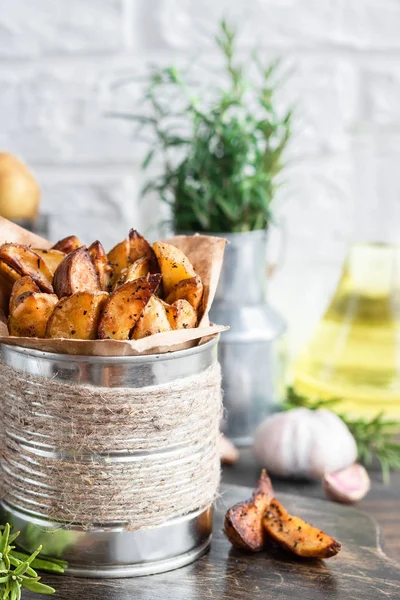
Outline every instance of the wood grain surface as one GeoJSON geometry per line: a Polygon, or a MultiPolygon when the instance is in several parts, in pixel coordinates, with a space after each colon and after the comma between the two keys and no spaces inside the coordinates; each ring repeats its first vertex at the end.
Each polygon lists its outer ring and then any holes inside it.
{"type": "MultiPolygon", "coordinates": [[[[278,600],[378,600],[383,599],[398,600],[400,596],[400,567],[385,556],[379,548],[376,526],[369,516],[355,509],[317,499],[282,493],[277,495],[289,510],[322,528],[342,542],[343,548],[339,555],[326,561],[296,559],[276,549],[266,552],[251,555],[232,549],[222,530],[223,518],[227,507],[249,496],[252,490],[237,486],[224,486],[216,507],[213,539],[211,551],[195,563],[178,570],[158,575],[132,579],[106,580],[92,580],[44,575],[43,579],[56,587],[58,600],[204,600],[208,599],[229,600],[265,599],[278,600]]],[[[24,599],[32,600],[38,596],[26,593],[24,599]]]]}

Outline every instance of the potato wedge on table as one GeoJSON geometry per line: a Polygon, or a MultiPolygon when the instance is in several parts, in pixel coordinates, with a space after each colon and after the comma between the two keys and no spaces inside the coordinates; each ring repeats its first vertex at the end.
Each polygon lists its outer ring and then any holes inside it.
{"type": "Polygon", "coordinates": [[[11,243],[7,243],[0,246],[0,259],[21,276],[29,275],[43,292],[53,293],[52,280],[52,273],[42,258],[30,248],[21,244],[11,243]]]}
{"type": "Polygon", "coordinates": [[[57,295],[42,293],[28,291],[21,295],[17,306],[10,315],[8,320],[9,332],[11,336],[44,338],[48,321],[58,301],[57,295]]]}
{"type": "Polygon", "coordinates": [[[170,324],[172,329],[184,329],[196,327],[197,321],[197,313],[188,301],[181,299],[170,305],[164,302],[163,304],[170,324]]]}
{"type": "Polygon", "coordinates": [[[166,298],[166,303],[172,304],[176,301],[182,299],[189,302],[195,311],[197,311],[201,302],[203,294],[203,285],[199,276],[196,276],[185,279],[176,284],[171,290],[166,298]]]}
{"type": "Polygon", "coordinates": [[[264,541],[266,536],[263,524],[263,516],[273,498],[273,491],[271,482],[265,470],[263,470],[260,477],[256,490],[254,491],[251,499],[238,503],[228,510],[225,516],[224,526],[225,532],[229,540],[234,547],[256,552],[262,551],[264,545],[264,541]]]}
{"type": "Polygon", "coordinates": [[[132,336],[133,339],[139,339],[158,333],[172,330],[163,302],[153,294],[150,298],[137,322],[136,326],[134,328],[132,336]]]}
{"type": "Polygon", "coordinates": [[[65,253],[55,249],[51,249],[47,250],[45,249],[41,249],[33,248],[34,252],[41,256],[52,274],[54,275],[54,273],[61,261],[65,258],[66,254],[65,253]]]}
{"type": "Polygon", "coordinates": [[[148,257],[145,256],[138,259],[132,264],[127,267],[128,268],[123,269],[118,280],[115,284],[114,289],[116,289],[125,283],[132,281],[141,277],[144,277],[150,273],[150,269],[152,265],[152,260],[148,257]]]}
{"type": "Polygon", "coordinates": [[[56,243],[52,248],[53,249],[60,251],[67,254],[75,250],[83,245],[77,237],[73,235],[64,238],[56,243]]]}
{"type": "Polygon", "coordinates": [[[102,311],[108,298],[108,293],[101,291],[80,291],[59,300],[53,311],[51,316],[48,321],[46,331],[46,337],[51,338],[60,338],[90,340],[96,339],[99,322],[101,317],[102,311]]]}
{"type": "Polygon", "coordinates": [[[59,265],[54,274],[53,283],[55,292],[59,298],[71,295],[79,291],[100,291],[100,284],[98,276],[91,260],[90,255],[86,247],[81,246],[67,255],[59,265]]]}
{"type": "Polygon", "coordinates": [[[88,247],[88,251],[96,272],[98,276],[101,290],[108,290],[110,279],[111,272],[111,268],[108,261],[107,255],[102,244],[97,240],[88,247]]]}
{"type": "Polygon", "coordinates": [[[176,285],[183,280],[197,276],[192,265],[189,260],[181,250],[169,244],[162,242],[154,242],[153,248],[159,264],[163,279],[164,293],[167,298],[176,285]]]}
{"type": "Polygon", "coordinates": [[[274,498],[270,503],[263,518],[263,527],[268,537],[271,538],[283,548],[288,551],[302,557],[317,558],[322,559],[331,557],[335,555],[340,551],[341,547],[340,543],[318,529],[299,518],[291,515],[286,511],[279,501],[274,498]]]}
{"type": "Polygon", "coordinates": [[[114,339],[125,340],[130,339],[134,328],[141,314],[152,295],[156,292],[161,280],[161,275],[155,274],[140,278],[122,285],[110,295],[105,306],[103,314],[101,318],[98,330],[98,337],[101,339],[114,339]]]}
{"type": "Polygon", "coordinates": [[[40,292],[39,288],[34,281],[30,276],[23,276],[18,279],[14,284],[12,290],[9,303],[9,309],[10,315],[21,301],[21,297],[27,292],[40,292]]]}

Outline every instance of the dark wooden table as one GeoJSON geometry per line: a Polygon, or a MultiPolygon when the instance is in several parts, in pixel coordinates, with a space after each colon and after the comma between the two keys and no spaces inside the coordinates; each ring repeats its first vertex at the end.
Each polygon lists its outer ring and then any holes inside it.
{"type": "MultiPolygon", "coordinates": [[[[386,554],[400,564],[400,471],[391,475],[390,485],[383,485],[379,469],[374,469],[369,472],[372,481],[371,490],[366,498],[357,505],[358,508],[373,517],[378,524],[381,534],[381,544],[386,554]]],[[[260,472],[260,468],[249,450],[243,450],[239,461],[234,467],[223,467],[223,482],[239,485],[254,487],[260,472]]],[[[320,483],[296,482],[273,478],[274,489],[277,493],[282,492],[297,493],[303,496],[324,499],[325,496],[320,483]]]]}

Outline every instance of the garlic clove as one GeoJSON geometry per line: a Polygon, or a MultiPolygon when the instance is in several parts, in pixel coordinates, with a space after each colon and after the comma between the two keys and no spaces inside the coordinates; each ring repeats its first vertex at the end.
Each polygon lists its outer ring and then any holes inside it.
{"type": "Polygon", "coordinates": [[[239,457],[239,452],[232,442],[221,433],[220,436],[220,443],[219,447],[220,451],[220,459],[222,464],[232,465],[236,463],[239,457]]]}
{"type": "Polygon", "coordinates": [[[365,497],[370,488],[370,479],[366,469],[361,465],[356,463],[351,466],[341,471],[325,475],[323,479],[323,485],[326,495],[332,500],[343,503],[353,503],[358,501],[365,497]]]}

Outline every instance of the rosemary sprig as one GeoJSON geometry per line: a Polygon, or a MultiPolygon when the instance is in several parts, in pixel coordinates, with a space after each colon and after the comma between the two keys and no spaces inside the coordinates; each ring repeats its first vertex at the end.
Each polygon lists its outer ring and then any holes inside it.
{"type": "Polygon", "coordinates": [[[175,231],[224,232],[237,232],[263,229],[271,222],[273,203],[276,192],[282,181],[279,176],[285,165],[285,152],[292,133],[292,109],[282,110],[282,103],[277,97],[281,70],[277,60],[265,65],[254,52],[242,59],[238,47],[238,35],[235,27],[222,20],[215,40],[216,48],[224,63],[219,83],[213,87],[200,87],[188,74],[172,65],[150,71],[143,92],[143,101],[135,112],[112,113],[108,115],[137,125],[135,136],[150,144],[142,165],[145,170],[158,157],[163,163],[145,186],[142,193],[154,192],[171,207],[175,231]]]}
{"type": "Polygon", "coordinates": [[[356,442],[358,451],[358,460],[369,467],[375,457],[379,462],[384,483],[388,483],[390,479],[390,471],[400,470],[400,444],[395,441],[400,434],[400,422],[386,420],[383,411],[371,419],[363,418],[355,419],[335,409],[343,400],[339,398],[335,398],[327,400],[317,399],[309,399],[298,394],[290,387],[287,391],[287,396],[283,405],[284,411],[299,407],[303,407],[313,410],[321,408],[334,408],[338,415],[348,427],[356,442]]]}
{"type": "Polygon", "coordinates": [[[67,563],[61,564],[61,561],[54,562],[50,559],[41,559],[37,558],[39,553],[41,552],[42,546],[40,546],[30,555],[15,550],[13,543],[17,538],[20,532],[10,535],[11,528],[8,522],[2,529],[0,536],[0,596],[1,600],[20,600],[23,587],[33,592],[49,595],[54,593],[55,589],[47,585],[40,582],[41,577],[36,573],[35,568],[60,573],[64,572],[64,567],[67,563]]]}

